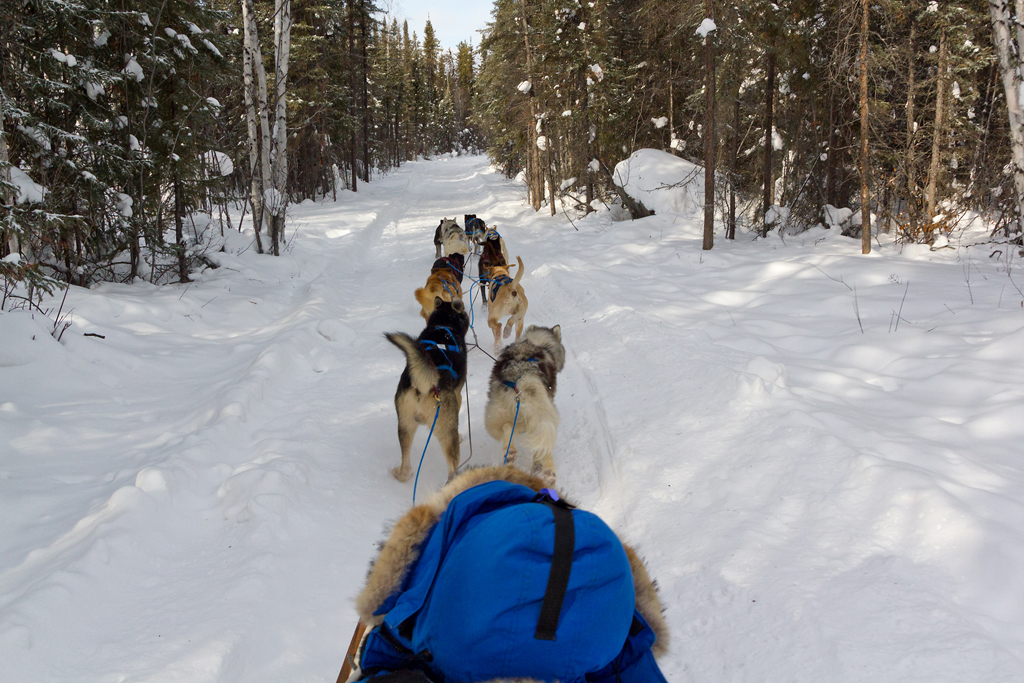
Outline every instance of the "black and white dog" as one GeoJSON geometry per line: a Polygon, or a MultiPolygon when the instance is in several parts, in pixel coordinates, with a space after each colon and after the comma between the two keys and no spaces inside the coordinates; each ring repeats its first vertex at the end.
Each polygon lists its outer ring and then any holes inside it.
{"type": "Polygon", "coordinates": [[[433,312],[429,316],[426,327],[416,340],[404,333],[385,333],[386,338],[405,353],[407,361],[395,394],[395,404],[398,420],[398,434],[401,451],[401,464],[391,472],[399,481],[407,481],[411,475],[410,450],[418,425],[431,425],[436,417],[435,434],[448,463],[449,477],[460,465],[460,438],[458,428],[459,414],[461,407],[461,391],[466,381],[467,369],[467,352],[465,337],[469,328],[469,318],[462,300],[457,298],[449,302],[435,297],[433,312]]]}

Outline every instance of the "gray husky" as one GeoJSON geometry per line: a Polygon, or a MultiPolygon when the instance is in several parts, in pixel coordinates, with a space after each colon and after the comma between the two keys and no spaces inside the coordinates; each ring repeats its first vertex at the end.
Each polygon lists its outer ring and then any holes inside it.
{"type": "Polygon", "coordinates": [[[401,455],[401,464],[391,472],[399,481],[407,481],[411,475],[410,450],[418,425],[432,426],[436,417],[434,433],[448,462],[449,477],[460,465],[460,439],[458,424],[461,401],[461,392],[466,380],[467,369],[465,337],[469,327],[469,317],[460,298],[447,303],[436,297],[433,311],[428,318],[427,325],[416,340],[403,333],[385,333],[386,338],[406,354],[407,364],[400,378],[395,397],[401,455]]]}
{"type": "Polygon", "coordinates": [[[530,325],[520,339],[501,350],[492,371],[485,414],[485,423],[488,433],[508,448],[508,462],[512,464],[517,453],[513,438],[520,437],[533,454],[532,472],[553,485],[556,477],[553,454],[560,418],[553,401],[556,389],[556,376],[565,365],[565,351],[561,342],[560,325],[549,328],[530,325]]]}

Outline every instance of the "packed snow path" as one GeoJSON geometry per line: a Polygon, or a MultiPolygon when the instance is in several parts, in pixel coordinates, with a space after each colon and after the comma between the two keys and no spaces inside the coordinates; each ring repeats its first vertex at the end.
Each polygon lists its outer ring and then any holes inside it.
{"type": "MultiPolygon", "coordinates": [[[[109,285],[69,294],[75,324],[57,344],[44,321],[16,312],[0,319],[0,681],[334,681],[355,622],[352,602],[385,524],[410,506],[413,487],[389,476],[399,457],[392,396],[404,360],[380,333],[422,329],[413,290],[424,283],[433,259],[432,231],[441,217],[476,213],[503,233],[511,255],[524,259],[529,324],[561,325],[569,358],[555,399],[563,417],[556,454],[560,488],[618,529],[643,552],[660,584],[675,641],[663,668],[670,681],[1024,681],[1024,482],[1020,446],[1024,430],[1024,317],[1013,262],[987,248],[934,252],[883,245],[878,256],[860,257],[859,243],[821,230],[783,242],[742,240],[700,253],[699,221],[664,213],[642,221],[613,223],[605,212],[572,225],[525,209],[520,189],[491,171],[482,157],[413,163],[333,202],[293,207],[287,255],[274,259],[244,250],[252,234],[231,239],[220,269],[203,271],[189,286],[109,285]]],[[[490,359],[473,350],[469,378],[474,464],[497,464],[504,451],[482,428],[490,359]]],[[[422,466],[420,497],[442,485],[447,470],[434,443],[422,466]]],[[[474,318],[482,347],[489,350],[493,340],[478,303],[474,318]]],[[[412,449],[418,459],[428,432],[422,428],[412,449]]]]}

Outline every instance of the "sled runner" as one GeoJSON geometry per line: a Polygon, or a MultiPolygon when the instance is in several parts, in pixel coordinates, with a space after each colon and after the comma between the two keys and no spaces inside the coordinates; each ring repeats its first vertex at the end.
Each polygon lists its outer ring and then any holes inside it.
{"type": "Polygon", "coordinates": [[[473,469],[455,477],[427,503],[414,508],[398,521],[375,562],[357,604],[361,624],[369,629],[353,660],[359,665],[353,680],[466,683],[515,679],[569,683],[666,683],[653,657],[667,650],[667,631],[655,587],[641,561],[596,515],[573,507],[537,479],[510,466],[473,469]]]}

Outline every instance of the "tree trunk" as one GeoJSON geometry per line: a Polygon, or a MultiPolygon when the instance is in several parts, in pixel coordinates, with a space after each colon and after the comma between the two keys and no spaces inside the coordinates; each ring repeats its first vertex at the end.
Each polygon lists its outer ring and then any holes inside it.
{"type": "Polygon", "coordinates": [[[369,182],[371,164],[369,142],[369,113],[368,104],[369,100],[368,93],[368,51],[367,47],[368,39],[368,28],[369,14],[366,9],[366,0],[360,0],[360,64],[361,100],[360,100],[362,131],[363,181],[369,182]]]}
{"type": "Polygon", "coordinates": [[[181,199],[181,192],[180,177],[176,168],[173,175],[174,209],[175,233],[175,242],[178,266],[179,282],[186,283],[191,281],[188,275],[188,271],[186,255],[186,246],[184,242],[183,229],[183,207],[181,199]]]}
{"type": "Polygon", "coordinates": [[[738,164],[740,137],[740,99],[738,86],[734,101],[734,112],[732,136],[732,149],[729,187],[730,191],[729,210],[729,219],[726,238],[731,240],[735,240],[736,224],[736,202],[737,198],[736,185],[738,177],[738,164]]]}
{"type": "MultiPolygon", "coordinates": [[[[1024,49],[1024,37],[1018,24],[1017,46],[1013,44],[1012,35],[1010,31],[1011,23],[1010,10],[1007,0],[989,0],[990,15],[993,26],[993,42],[996,49],[1007,104],[1012,158],[1012,169],[1019,222],[1024,215],[1024,113],[1020,100],[1021,72],[1020,49],[1024,49]]],[[[1016,0],[1017,23],[1024,19],[1024,2],[1016,0]]]]}
{"type": "Polygon", "coordinates": [[[871,250],[870,211],[870,198],[868,180],[869,167],[868,162],[868,95],[867,72],[867,52],[869,21],[869,0],[862,0],[862,12],[860,46],[860,113],[861,135],[860,165],[862,233],[862,254],[869,254],[871,250]]]}
{"type": "Polygon", "coordinates": [[[538,134],[537,130],[538,124],[536,113],[535,92],[533,86],[531,66],[532,59],[529,38],[529,26],[525,14],[525,3],[521,20],[524,30],[524,35],[526,58],[526,76],[531,85],[528,95],[530,103],[530,117],[529,130],[530,150],[527,160],[527,175],[528,197],[535,211],[539,211],[544,193],[544,178],[540,166],[540,151],[537,145],[538,134]]]}
{"type": "Polygon", "coordinates": [[[931,227],[931,221],[935,214],[937,180],[940,168],[941,146],[945,105],[945,85],[947,77],[947,45],[945,28],[943,28],[940,35],[940,41],[938,63],[935,124],[933,130],[932,151],[928,182],[926,217],[930,224],[926,228],[928,232],[928,241],[932,242],[931,227]]]}
{"type": "MultiPolygon", "coordinates": [[[[0,182],[9,184],[11,180],[8,146],[6,135],[4,129],[4,117],[2,109],[0,109],[0,182]]],[[[19,245],[17,236],[12,230],[9,234],[5,228],[0,235],[3,239],[0,243],[0,256],[5,256],[9,253],[19,253],[19,245]]],[[[0,205],[8,205],[8,192],[5,186],[0,185],[0,205]]],[[[2,91],[0,91],[0,102],[3,98],[2,91]]]]}
{"type": "Polygon", "coordinates": [[[766,236],[769,229],[767,221],[767,214],[773,202],[772,164],[773,142],[773,114],[775,79],[775,63],[774,44],[768,50],[767,61],[767,76],[765,94],[765,119],[764,130],[765,142],[763,156],[763,186],[762,209],[762,237],[766,236]]]}
{"type": "MultiPolygon", "coordinates": [[[[705,124],[704,128],[705,146],[705,163],[704,224],[702,250],[709,250],[713,248],[714,232],[715,164],[716,148],[715,109],[715,63],[711,37],[713,33],[709,32],[705,35],[705,124]]],[[[707,17],[713,19],[712,0],[705,0],[705,12],[707,17]]]]}
{"type": "Polygon", "coordinates": [[[273,217],[272,246],[274,256],[279,255],[283,243],[286,211],[289,196],[288,187],[287,119],[286,97],[289,65],[291,18],[291,0],[275,0],[275,109],[273,175],[273,186],[276,191],[275,202],[272,213],[273,217]]]}
{"type": "MultiPolygon", "coordinates": [[[[355,0],[348,0],[347,26],[348,42],[348,60],[350,80],[350,90],[354,95],[357,91],[357,71],[355,67],[355,43],[354,28],[355,0]]],[[[350,131],[349,160],[351,169],[352,187],[353,192],[357,192],[357,137],[354,125],[350,131]]]]}
{"type": "Polygon", "coordinates": [[[253,207],[253,222],[258,253],[263,253],[261,234],[265,217],[263,197],[265,188],[270,179],[269,148],[269,123],[267,117],[266,80],[252,0],[241,0],[243,19],[243,75],[250,162],[251,196],[253,207]]]}
{"type": "Polygon", "coordinates": [[[916,162],[915,145],[915,120],[916,88],[915,51],[916,23],[912,15],[911,20],[908,56],[908,89],[906,113],[907,117],[907,142],[905,158],[907,203],[909,232],[912,236],[917,234],[919,214],[917,196],[916,162]]]}

